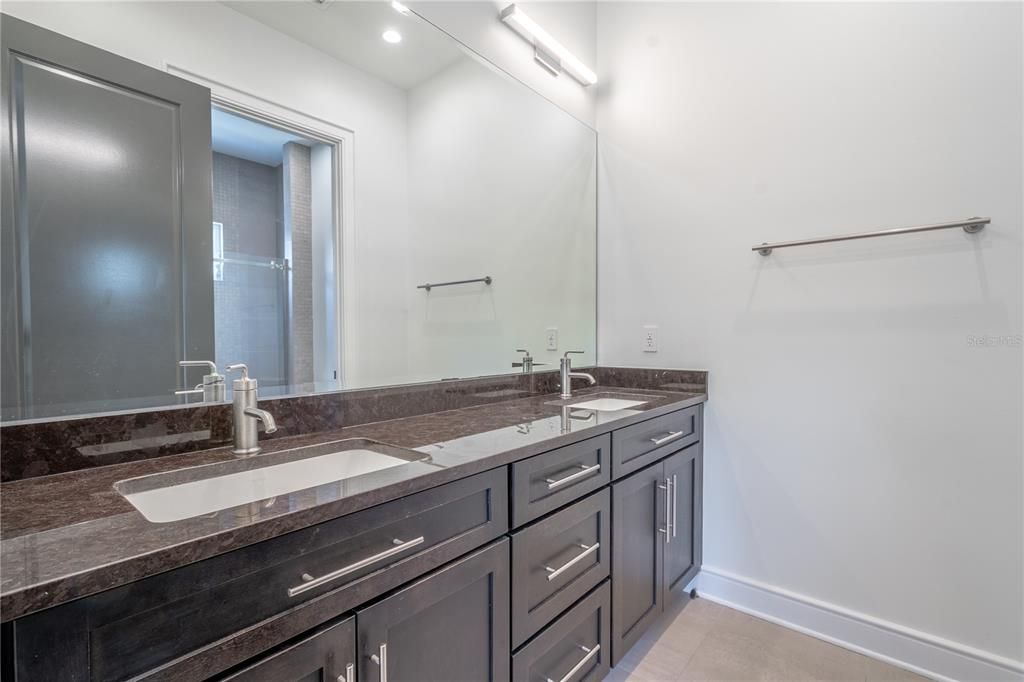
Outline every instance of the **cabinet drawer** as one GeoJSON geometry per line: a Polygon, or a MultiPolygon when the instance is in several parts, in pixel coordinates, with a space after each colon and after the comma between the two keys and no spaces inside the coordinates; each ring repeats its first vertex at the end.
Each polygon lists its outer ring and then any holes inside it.
{"type": "Polygon", "coordinates": [[[34,638],[57,640],[79,657],[66,661],[35,659],[39,669],[25,679],[73,679],[48,666],[64,665],[91,680],[205,678],[239,663],[501,536],[508,529],[507,469],[501,468],[428,490],[91,596],[68,605],[81,612],[61,618],[62,606],[18,620],[15,625],[27,647],[34,638]]]}
{"type": "Polygon", "coordinates": [[[539,522],[512,535],[512,638],[514,647],[520,645],[610,574],[610,546],[611,510],[610,491],[607,488],[539,522]]]}
{"type": "Polygon", "coordinates": [[[356,682],[356,664],[355,645],[356,639],[355,618],[350,616],[346,619],[322,627],[300,640],[260,657],[257,661],[245,664],[243,668],[222,677],[217,678],[217,682],[302,682],[312,680],[328,680],[338,682],[356,682]]]}
{"type": "Polygon", "coordinates": [[[701,439],[701,405],[696,405],[691,407],[635,424],[613,432],[613,445],[612,478],[617,479],[635,471],[701,439]]]}
{"type": "Polygon", "coordinates": [[[531,642],[512,657],[513,680],[520,681],[547,680],[563,682],[601,681],[610,671],[609,633],[610,629],[610,584],[606,581],[541,633],[531,642]]]}
{"type": "Polygon", "coordinates": [[[551,451],[513,464],[512,469],[512,513],[513,527],[517,527],[537,518],[595,490],[609,482],[611,473],[611,436],[606,434],[551,451]]]}

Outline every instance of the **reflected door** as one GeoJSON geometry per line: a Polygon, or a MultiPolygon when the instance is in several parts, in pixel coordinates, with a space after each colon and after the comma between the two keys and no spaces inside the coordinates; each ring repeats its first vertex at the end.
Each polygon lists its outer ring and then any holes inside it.
{"type": "Polygon", "coordinates": [[[2,299],[3,303],[3,410],[6,420],[171,404],[174,390],[182,386],[177,360],[213,358],[213,304],[210,254],[210,96],[206,88],[4,15],[2,24],[3,118],[10,133],[3,135],[2,299]]]}

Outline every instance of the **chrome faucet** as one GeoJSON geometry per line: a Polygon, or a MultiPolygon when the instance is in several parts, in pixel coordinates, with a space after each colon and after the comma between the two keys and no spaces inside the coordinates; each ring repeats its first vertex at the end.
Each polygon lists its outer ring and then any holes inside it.
{"type": "Polygon", "coordinates": [[[596,384],[596,380],[591,374],[572,371],[570,354],[582,354],[586,351],[575,350],[577,351],[566,351],[563,356],[560,362],[560,372],[561,394],[561,399],[568,399],[572,397],[571,388],[571,380],[575,378],[585,379],[589,381],[590,385],[596,384]]]}
{"type": "Polygon", "coordinates": [[[274,417],[268,411],[257,408],[257,380],[248,378],[248,370],[245,364],[240,363],[227,366],[225,372],[240,370],[242,377],[233,381],[233,406],[234,440],[233,454],[240,456],[257,455],[261,450],[258,440],[258,424],[262,423],[267,434],[274,433],[277,429],[274,417]]]}

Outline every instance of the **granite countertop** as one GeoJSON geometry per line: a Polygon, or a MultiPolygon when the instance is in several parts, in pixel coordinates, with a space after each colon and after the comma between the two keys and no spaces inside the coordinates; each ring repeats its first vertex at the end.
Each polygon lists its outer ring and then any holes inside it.
{"type": "Polygon", "coordinates": [[[124,479],[237,459],[225,447],[0,484],[0,617],[5,621],[150,576],[509,463],[707,400],[706,394],[602,386],[579,391],[570,402],[549,394],[266,441],[262,455],[343,439],[365,438],[430,454],[429,463],[416,462],[375,473],[201,516],[167,523],[151,523],[114,489],[114,484],[124,479]],[[647,404],[615,412],[597,413],[591,420],[563,419],[563,406],[595,393],[644,394],[647,404]]]}

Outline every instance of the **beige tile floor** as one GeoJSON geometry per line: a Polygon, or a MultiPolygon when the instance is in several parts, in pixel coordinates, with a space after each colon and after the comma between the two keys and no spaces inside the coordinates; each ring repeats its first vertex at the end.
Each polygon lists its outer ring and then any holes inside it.
{"type": "Polygon", "coordinates": [[[632,649],[607,678],[605,682],[732,681],[766,680],[787,681],[844,681],[851,680],[876,682],[922,680],[926,678],[851,651],[703,599],[698,598],[662,617],[632,649]]]}

